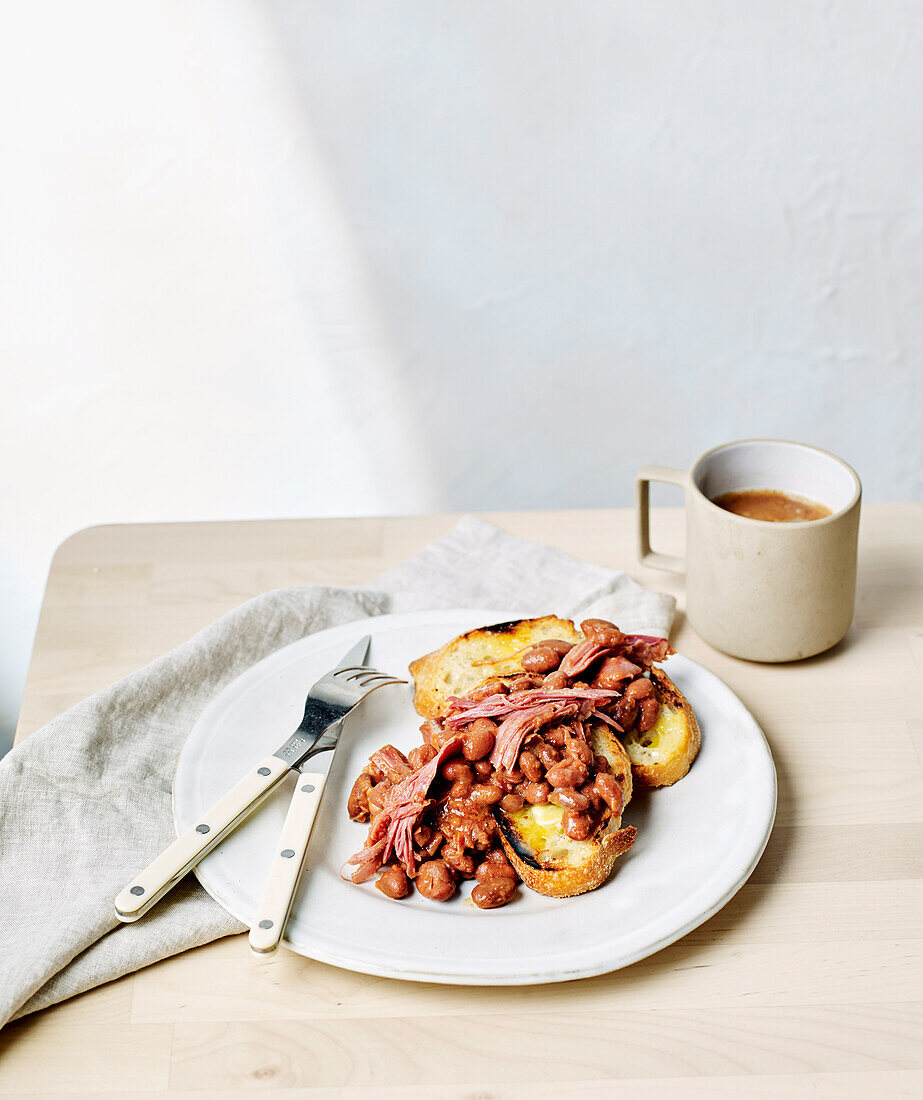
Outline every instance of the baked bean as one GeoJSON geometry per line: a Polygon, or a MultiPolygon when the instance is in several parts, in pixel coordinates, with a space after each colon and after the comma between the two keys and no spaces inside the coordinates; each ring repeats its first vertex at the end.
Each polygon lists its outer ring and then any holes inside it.
{"type": "Polygon", "coordinates": [[[520,675],[511,680],[509,686],[511,694],[518,692],[531,690],[533,686],[532,676],[528,675],[520,675]]]}
{"type": "Polygon", "coordinates": [[[615,708],[614,717],[623,730],[630,730],[634,728],[639,711],[638,705],[629,702],[625,707],[618,706],[615,708]]]}
{"type": "Polygon", "coordinates": [[[466,760],[471,761],[480,760],[487,756],[493,748],[498,725],[488,718],[478,718],[465,728],[463,736],[463,754],[466,760]]]}
{"type": "Polygon", "coordinates": [[[543,740],[551,746],[562,747],[565,742],[565,738],[568,732],[568,728],[563,726],[556,726],[547,728],[543,732],[543,740]]]}
{"type": "Polygon", "coordinates": [[[530,782],[520,784],[516,791],[530,804],[546,804],[551,790],[549,783],[543,781],[541,782],[530,782]]]}
{"type": "Polygon", "coordinates": [[[581,762],[567,756],[565,759],[547,771],[545,778],[547,783],[556,788],[570,787],[575,788],[582,786],[588,777],[587,767],[581,762]]]}
{"type": "Polygon", "coordinates": [[[600,666],[594,681],[594,686],[605,689],[617,691],[621,689],[625,681],[639,674],[641,669],[626,658],[621,656],[614,656],[605,658],[600,666]]]}
{"type": "Polygon", "coordinates": [[[474,805],[466,800],[460,802],[448,802],[439,819],[440,828],[447,841],[446,847],[458,850],[473,849],[485,851],[491,847],[496,829],[496,824],[484,807],[474,805]]]}
{"type": "Polygon", "coordinates": [[[653,686],[650,681],[643,677],[639,677],[628,685],[623,695],[612,708],[613,716],[623,729],[627,730],[633,727],[638,716],[639,710],[639,703],[644,699],[650,697],[656,698],[653,686]]]}
{"type": "Polygon", "coordinates": [[[613,624],[605,620],[593,618],[585,620],[581,623],[581,630],[587,640],[597,645],[614,648],[624,643],[625,635],[613,624]]]}
{"type": "Polygon", "coordinates": [[[504,906],[511,900],[516,891],[517,881],[511,878],[499,878],[480,884],[473,889],[471,897],[476,906],[483,909],[491,909],[504,906]]]}
{"type": "Polygon", "coordinates": [[[493,769],[492,764],[487,760],[478,760],[473,765],[476,774],[482,778],[486,778],[492,775],[493,769]]]}
{"type": "Polygon", "coordinates": [[[579,841],[588,839],[593,831],[593,822],[586,813],[577,813],[573,811],[566,810],[562,817],[562,828],[566,835],[571,839],[579,841]]]}
{"type": "Polygon", "coordinates": [[[615,815],[620,815],[624,802],[623,793],[620,785],[615,776],[609,773],[600,772],[596,775],[593,786],[615,815]]]}
{"type": "Polygon", "coordinates": [[[512,792],[507,794],[501,799],[500,804],[501,809],[508,813],[514,813],[522,809],[525,803],[524,798],[519,794],[512,792]]]}
{"type": "Polygon", "coordinates": [[[631,681],[625,690],[624,697],[634,702],[640,702],[640,700],[654,694],[654,686],[650,680],[642,676],[631,681]]]}
{"type": "Polygon", "coordinates": [[[567,810],[571,810],[580,813],[584,813],[590,808],[590,801],[583,793],[568,787],[555,789],[549,796],[549,801],[567,810]]]}
{"type": "Polygon", "coordinates": [[[580,791],[588,800],[589,804],[589,812],[596,814],[600,812],[605,804],[604,801],[596,789],[594,780],[583,785],[580,791]]]}
{"type": "Polygon", "coordinates": [[[584,739],[580,737],[567,737],[565,740],[565,748],[566,754],[579,761],[588,767],[593,763],[594,755],[592,749],[584,739]]]}
{"type": "Polygon", "coordinates": [[[471,767],[463,761],[459,760],[452,760],[442,765],[441,773],[444,778],[450,781],[455,781],[461,779],[465,779],[470,782],[473,778],[473,773],[471,767]]]}
{"type": "Polygon", "coordinates": [[[367,803],[370,816],[374,817],[382,811],[384,798],[391,789],[391,783],[384,781],[368,789],[367,796],[367,803]]]}
{"type": "Polygon", "coordinates": [[[637,725],[638,731],[645,732],[653,728],[657,721],[660,709],[660,703],[656,696],[652,694],[642,699],[639,705],[639,716],[637,725]]]}
{"type": "Polygon", "coordinates": [[[440,728],[431,735],[431,744],[436,750],[441,750],[446,743],[458,735],[452,729],[440,728]]]}
{"type": "Polygon", "coordinates": [[[473,785],[473,779],[463,776],[453,782],[448,795],[449,799],[459,801],[467,799],[472,791],[473,785]]]}
{"type": "Polygon", "coordinates": [[[561,656],[553,649],[542,644],[538,644],[524,654],[522,658],[522,667],[526,672],[546,674],[557,669],[561,662],[561,656]]]}
{"type": "Polygon", "coordinates": [[[437,901],[445,901],[452,897],[456,889],[454,879],[448,865],[441,859],[433,859],[422,864],[415,880],[416,887],[420,894],[427,898],[437,901]]]}
{"type": "Polygon", "coordinates": [[[565,673],[558,671],[554,671],[546,676],[541,684],[543,688],[549,690],[559,690],[568,686],[568,679],[565,673]]]}
{"type": "Polygon", "coordinates": [[[356,821],[365,821],[369,819],[369,810],[368,797],[369,791],[373,784],[373,779],[369,773],[363,772],[356,780],[349,796],[347,809],[350,819],[356,821]]]}
{"type": "Polygon", "coordinates": [[[559,752],[551,745],[542,740],[534,747],[533,751],[540,761],[544,768],[550,768],[560,761],[561,757],[559,752]]]}
{"type": "Polygon", "coordinates": [[[531,751],[525,750],[519,755],[519,767],[526,779],[534,783],[542,780],[544,772],[542,765],[538,758],[531,751]]]}
{"type": "Polygon", "coordinates": [[[473,875],[476,868],[474,858],[458,848],[448,846],[444,846],[441,854],[442,860],[458,873],[465,877],[469,877],[473,875]]]}
{"type": "Polygon", "coordinates": [[[423,722],[419,728],[424,744],[428,745],[432,745],[433,735],[441,731],[441,726],[437,719],[429,718],[423,722]]]}
{"type": "Polygon", "coordinates": [[[377,888],[388,897],[396,900],[406,897],[409,891],[409,882],[403,867],[394,864],[381,875],[376,884],[377,888]]]}
{"type": "Polygon", "coordinates": [[[431,744],[424,744],[411,750],[408,756],[408,762],[415,771],[437,756],[437,751],[431,744]]]}
{"type": "Polygon", "coordinates": [[[562,658],[573,648],[575,643],[559,639],[546,639],[541,642],[541,645],[552,649],[562,658]]]}
{"type": "Polygon", "coordinates": [[[502,847],[496,847],[490,849],[484,857],[487,862],[495,862],[507,864],[509,862],[502,847]]]}
{"type": "Polygon", "coordinates": [[[519,877],[508,861],[500,862],[484,860],[478,867],[475,873],[476,880],[480,883],[484,883],[504,878],[516,881],[519,877]]]}
{"type": "Polygon", "coordinates": [[[497,783],[506,790],[511,790],[523,780],[523,774],[517,767],[509,771],[502,769],[497,769],[493,776],[493,781],[497,783]]]}
{"type": "Polygon", "coordinates": [[[487,783],[474,787],[469,797],[471,801],[477,805],[491,805],[500,801],[504,796],[504,792],[498,785],[491,783],[487,783]]]}

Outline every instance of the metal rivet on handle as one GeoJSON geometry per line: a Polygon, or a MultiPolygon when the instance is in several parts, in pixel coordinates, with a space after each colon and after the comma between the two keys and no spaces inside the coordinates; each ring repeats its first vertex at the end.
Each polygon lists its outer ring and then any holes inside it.
{"type": "Polygon", "coordinates": [[[311,793],[315,791],[315,786],[311,784],[305,784],[301,787],[301,791],[305,793],[311,793]]]}
{"type": "Polygon", "coordinates": [[[267,767],[262,767],[258,769],[257,775],[258,774],[262,776],[266,776],[270,774],[270,769],[267,767]]]}
{"type": "Polygon", "coordinates": [[[206,834],[210,831],[210,827],[206,824],[201,824],[196,827],[196,831],[201,834],[206,834]]]}
{"type": "Polygon", "coordinates": [[[293,857],[295,853],[293,849],[288,848],[281,851],[281,856],[285,858],[289,858],[293,857]]]}
{"type": "Polygon", "coordinates": [[[273,922],[270,920],[263,920],[259,922],[259,928],[264,929],[269,929],[273,927],[273,922]]]}
{"type": "Polygon", "coordinates": [[[140,896],[144,894],[144,888],[140,886],[135,886],[130,889],[130,893],[135,896],[140,896]]]}

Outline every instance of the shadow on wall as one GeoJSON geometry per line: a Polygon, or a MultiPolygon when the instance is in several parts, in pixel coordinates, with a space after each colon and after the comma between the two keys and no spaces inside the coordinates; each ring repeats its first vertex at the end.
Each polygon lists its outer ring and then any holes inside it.
{"type": "Polygon", "coordinates": [[[880,58],[899,56],[903,19],[814,6],[793,38],[786,13],[767,1],[722,15],[665,1],[646,6],[590,2],[579,6],[405,3],[398,19],[393,7],[273,0],[261,9],[283,55],[308,128],[315,136],[362,251],[440,494],[451,508],[626,505],[636,467],[647,460],[684,465],[709,445],[754,434],[799,439],[832,449],[860,469],[870,498],[923,497],[923,448],[911,365],[923,352],[923,282],[918,259],[923,233],[923,150],[911,138],[921,122],[918,97],[908,94],[913,67],[880,67],[880,58]],[[885,113],[894,123],[885,131],[876,123],[885,113]]]}

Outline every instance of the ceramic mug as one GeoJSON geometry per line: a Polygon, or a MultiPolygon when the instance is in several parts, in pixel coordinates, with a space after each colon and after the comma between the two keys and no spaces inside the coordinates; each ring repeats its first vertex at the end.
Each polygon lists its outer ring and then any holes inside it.
{"type": "Polygon", "coordinates": [[[746,440],[718,446],[699,457],[689,471],[650,465],[639,471],[636,481],[639,557],[642,564],[686,575],[687,616],[694,629],[709,643],[730,655],[756,661],[779,662],[805,658],[832,647],[845,635],[853,616],[861,485],[852,467],[826,451],[802,444],[776,440],[746,440]],[[809,498],[830,508],[831,514],[815,521],[769,522],[739,516],[712,503],[720,494],[748,489],[772,489],[809,498]],[[649,482],[667,482],[684,488],[687,532],[685,560],[651,550],[649,534],[649,482]]]}

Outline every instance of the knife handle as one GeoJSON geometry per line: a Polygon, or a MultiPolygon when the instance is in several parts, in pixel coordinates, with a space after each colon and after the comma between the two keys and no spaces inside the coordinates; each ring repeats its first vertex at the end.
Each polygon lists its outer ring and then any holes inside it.
{"type": "Polygon", "coordinates": [[[249,937],[251,951],[258,956],[271,955],[277,950],[285,929],[306,860],[306,855],[318,811],[322,800],[326,775],[321,773],[300,774],[270,867],[262,898],[249,937]]]}
{"type": "Polygon", "coordinates": [[[252,768],[222,797],[198,817],[196,824],[181,835],[119,893],[114,902],[117,918],[124,922],[133,922],[144,914],[185,876],[203,857],[223,840],[271,791],[289,771],[289,765],[277,757],[269,755],[252,768]]]}

